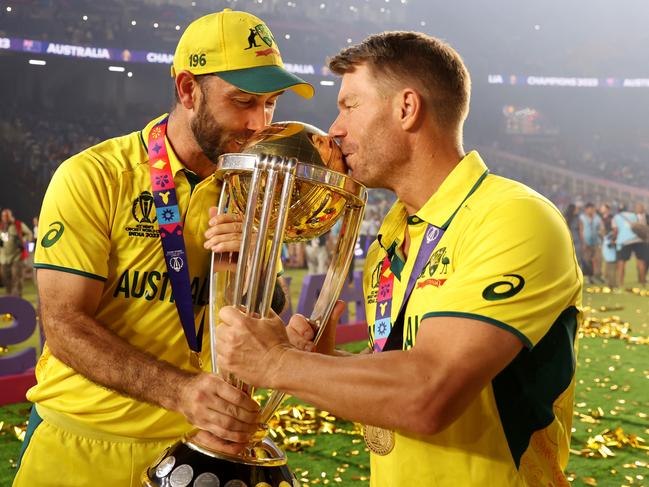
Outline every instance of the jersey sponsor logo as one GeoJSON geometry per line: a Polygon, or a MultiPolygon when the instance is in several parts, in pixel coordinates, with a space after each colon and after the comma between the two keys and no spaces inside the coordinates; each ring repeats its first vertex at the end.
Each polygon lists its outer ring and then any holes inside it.
{"type": "MultiPolygon", "coordinates": [[[[439,275],[444,275],[448,273],[448,266],[450,263],[450,259],[446,254],[447,248],[443,247],[434,252],[429,261],[423,269],[421,273],[418,277],[418,279],[431,278],[439,268],[439,275]]],[[[419,282],[416,288],[425,287],[419,285],[419,282]]]]}
{"type": "Polygon", "coordinates": [[[138,223],[133,226],[127,226],[124,228],[130,237],[159,238],[159,232],[154,224],[157,220],[153,195],[148,191],[142,191],[138,197],[133,200],[131,211],[132,217],[138,223]]]}
{"type": "Polygon", "coordinates": [[[371,275],[371,286],[372,288],[377,290],[378,292],[379,285],[382,266],[382,260],[376,264],[376,265],[371,275]]]}
{"type": "Polygon", "coordinates": [[[418,289],[427,287],[428,286],[440,287],[441,286],[446,282],[446,279],[439,279],[431,278],[420,282],[417,282],[416,288],[418,289]]]}
{"type": "MultiPolygon", "coordinates": [[[[174,303],[174,299],[171,284],[167,273],[153,270],[149,271],[145,271],[132,269],[127,269],[121,275],[118,280],[113,296],[114,298],[121,297],[127,299],[144,299],[148,301],[152,301],[156,300],[174,303]]],[[[202,306],[206,305],[208,301],[209,279],[205,278],[193,277],[191,283],[192,300],[195,306],[202,306]]]]}
{"type": "Polygon", "coordinates": [[[60,239],[64,232],[65,228],[62,222],[56,221],[49,225],[49,230],[45,234],[41,240],[41,245],[46,248],[48,248],[52,246],[60,239]]]}
{"type": "Polygon", "coordinates": [[[506,274],[502,277],[508,277],[513,278],[514,282],[508,280],[498,281],[486,287],[483,291],[482,296],[485,300],[494,301],[505,299],[512,297],[520,292],[523,288],[525,284],[525,281],[523,277],[517,274],[506,274]]]}
{"type": "Polygon", "coordinates": [[[153,195],[148,191],[144,191],[133,201],[132,210],[132,217],[139,223],[153,223],[157,220],[156,213],[152,210],[155,208],[153,195]]]}

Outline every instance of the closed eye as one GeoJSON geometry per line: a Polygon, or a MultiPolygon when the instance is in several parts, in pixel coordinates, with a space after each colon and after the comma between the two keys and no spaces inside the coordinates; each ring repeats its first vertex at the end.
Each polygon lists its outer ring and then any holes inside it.
{"type": "Polygon", "coordinates": [[[233,99],[233,102],[238,105],[244,107],[248,107],[252,105],[253,103],[253,99],[233,99]]]}

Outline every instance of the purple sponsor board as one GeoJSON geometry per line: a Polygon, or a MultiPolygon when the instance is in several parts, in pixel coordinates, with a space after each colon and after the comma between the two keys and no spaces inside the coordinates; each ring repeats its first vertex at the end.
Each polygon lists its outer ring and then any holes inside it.
{"type": "MultiPolygon", "coordinates": [[[[173,54],[170,53],[89,46],[16,38],[6,38],[0,37],[0,49],[37,54],[55,55],[85,59],[92,59],[125,63],[165,64],[170,65],[173,61],[173,54]]],[[[286,63],[285,67],[290,72],[302,75],[331,75],[324,66],[305,64],[286,63]]]]}

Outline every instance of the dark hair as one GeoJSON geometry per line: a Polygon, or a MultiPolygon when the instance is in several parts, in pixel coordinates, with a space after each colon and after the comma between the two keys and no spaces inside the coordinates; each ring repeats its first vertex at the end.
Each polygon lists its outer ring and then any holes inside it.
{"type": "Polygon", "coordinates": [[[352,72],[361,64],[366,64],[383,85],[400,86],[406,83],[414,83],[441,128],[454,131],[461,127],[468,113],[471,84],[469,74],[459,54],[449,45],[438,39],[419,32],[401,31],[394,31],[371,35],[359,44],[344,49],[328,60],[329,69],[336,74],[341,75],[352,72]]]}
{"type": "Polygon", "coordinates": [[[596,206],[591,202],[587,202],[584,207],[584,209],[593,208],[596,206]]]}

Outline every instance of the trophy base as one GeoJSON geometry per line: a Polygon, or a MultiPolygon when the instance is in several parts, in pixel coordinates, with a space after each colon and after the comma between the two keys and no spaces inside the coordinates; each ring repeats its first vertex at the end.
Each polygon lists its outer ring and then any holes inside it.
{"type": "Polygon", "coordinates": [[[266,438],[254,450],[266,452],[266,458],[253,458],[248,454],[237,456],[210,451],[193,442],[188,438],[171,446],[159,457],[157,461],[142,474],[142,485],[146,487],[294,487],[299,485],[286,465],[286,457],[272,441],[266,438]]]}

